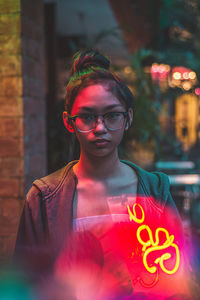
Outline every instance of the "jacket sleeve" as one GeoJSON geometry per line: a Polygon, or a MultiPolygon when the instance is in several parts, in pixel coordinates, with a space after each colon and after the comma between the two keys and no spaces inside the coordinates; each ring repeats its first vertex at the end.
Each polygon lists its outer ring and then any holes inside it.
{"type": "Polygon", "coordinates": [[[47,240],[47,233],[46,228],[47,226],[45,216],[45,210],[43,201],[42,196],[39,190],[34,186],[29,190],[27,195],[19,225],[16,242],[13,259],[13,262],[22,268],[34,274],[40,272],[47,269],[50,261],[47,240]]]}
{"type": "MultiPolygon", "coordinates": [[[[163,173],[156,173],[159,177],[159,184],[160,188],[159,191],[160,195],[160,199],[162,199],[162,204],[163,210],[161,220],[161,226],[167,229],[170,235],[175,237],[173,243],[177,245],[179,250],[180,256],[180,264],[177,272],[172,277],[176,281],[175,288],[174,292],[181,293],[186,297],[186,295],[190,297],[191,295],[190,281],[191,271],[191,267],[190,262],[188,256],[188,246],[185,239],[185,233],[183,227],[183,223],[175,203],[172,197],[170,190],[170,183],[167,175],[163,173]]],[[[172,285],[172,292],[173,290],[173,283],[172,285]]],[[[170,287],[170,282],[169,285],[170,287]]]]}
{"type": "Polygon", "coordinates": [[[177,229],[177,234],[181,237],[183,238],[183,234],[182,223],[181,218],[175,203],[172,197],[170,190],[170,184],[169,179],[167,175],[161,172],[155,172],[156,174],[159,178],[159,199],[161,199],[161,203],[163,211],[162,217],[163,219],[163,224],[167,224],[172,230],[172,232],[177,229]]]}
{"type": "Polygon", "coordinates": [[[176,218],[178,223],[181,225],[181,219],[175,203],[172,197],[170,190],[170,184],[169,179],[167,175],[161,172],[154,172],[155,175],[157,175],[158,181],[158,194],[157,198],[161,201],[161,206],[163,207],[163,211],[166,212],[167,209],[175,218],[176,218]]]}
{"type": "Polygon", "coordinates": [[[42,244],[46,241],[45,230],[45,219],[42,196],[41,195],[40,191],[34,186],[32,186],[27,195],[22,214],[20,221],[17,237],[16,244],[16,248],[22,246],[33,246],[42,244]]]}

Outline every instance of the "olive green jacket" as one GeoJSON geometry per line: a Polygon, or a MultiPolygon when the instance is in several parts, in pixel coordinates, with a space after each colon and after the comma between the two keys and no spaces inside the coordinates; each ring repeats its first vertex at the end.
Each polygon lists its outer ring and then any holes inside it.
{"type": "MultiPolygon", "coordinates": [[[[73,217],[73,200],[77,182],[76,177],[73,171],[73,165],[78,161],[73,161],[61,169],[43,178],[34,181],[32,186],[27,195],[19,227],[16,243],[15,252],[21,252],[22,247],[34,247],[40,245],[48,245],[48,248],[51,249],[51,253],[55,258],[60,251],[69,234],[72,229],[73,217]]],[[[169,190],[170,186],[167,175],[160,172],[147,172],[134,164],[126,161],[122,161],[134,169],[138,177],[137,195],[143,199],[143,206],[144,210],[148,216],[153,216],[159,222],[165,217],[167,220],[166,214],[165,216],[166,207],[170,206],[174,212],[170,222],[176,224],[172,226],[178,226],[180,223],[179,215],[177,211],[169,190]]]]}

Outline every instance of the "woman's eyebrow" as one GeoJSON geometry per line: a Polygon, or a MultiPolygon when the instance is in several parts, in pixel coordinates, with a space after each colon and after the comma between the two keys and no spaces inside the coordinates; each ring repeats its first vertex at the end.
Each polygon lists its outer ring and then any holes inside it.
{"type": "MultiPolygon", "coordinates": [[[[123,107],[122,106],[121,104],[112,104],[114,105],[110,105],[103,107],[103,110],[107,110],[119,107],[123,107]]],[[[89,111],[93,112],[96,108],[97,107],[91,108],[93,107],[87,107],[83,106],[79,108],[79,111],[83,110],[88,111],[89,111]]]]}
{"type": "Polygon", "coordinates": [[[110,109],[118,107],[122,107],[122,105],[120,104],[115,104],[107,106],[104,108],[108,110],[109,109],[110,109]]]}

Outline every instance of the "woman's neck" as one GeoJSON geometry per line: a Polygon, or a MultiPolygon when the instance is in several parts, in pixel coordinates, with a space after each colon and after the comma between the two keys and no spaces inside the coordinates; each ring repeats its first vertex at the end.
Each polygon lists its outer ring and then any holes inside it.
{"type": "Polygon", "coordinates": [[[117,176],[121,170],[121,164],[118,155],[117,150],[116,153],[106,157],[96,157],[88,156],[83,153],[81,153],[79,162],[73,168],[75,173],[78,178],[87,178],[94,179],[98,180],[107,179],[114,176],[117,176]]]}

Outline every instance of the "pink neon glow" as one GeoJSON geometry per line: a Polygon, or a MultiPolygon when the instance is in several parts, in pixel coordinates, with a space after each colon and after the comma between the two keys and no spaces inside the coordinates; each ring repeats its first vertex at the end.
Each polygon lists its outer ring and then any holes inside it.
{"type": "MultiPolygon", "coordinates": [[[[56,262],[55,267],[55,275],[58,280],[64,283],[70,284],[75,292],[78,300],[83,296],[87,299],[101,300],[118,299],[117,296],[120,295],[119,299],[125,299],[125,295],[131,293],[131,289],[136,293],[155,294],[154,299],[163,300],[177,293],[188,295],[189,293],[183,257],[185,250],[182,237],[182,231],[180,222],[174,212],[168,208],[163,209],[159,202],[149,198],[138,197],[137,202],[140,206],[136,205],[134,209],[136,218],[130,221],[128,209],[126,212],[127,216],[126,221],[114,222],[112,216],[109,221],[96,225],[88,231],[74,232],[67,242],[56,262]],[[158,249],[148,254],[147,261],[149,268],[156,266],[156,272],[150,273],[144,265],[143,260],[144,245],[147,245],[149,240],[149,232],[145,230],[140,231],[140,241],[138,240],[137,231],[144,224],[149,227],[152,233],[153,239],[156,235],[156,230],[161,227],[166,229],[170,236],[174,236],[173,243],[177,245],[180,251],[180,265],[177,271],[173,274],[168,274],[163,271],[159,264],[154,263],[166,253],[166,249],[158,249]]],[[[176,253],[173,247],[169,247],[168,251],[171,255],[171,259],[165,260],[164,265],[167,270],[172,270],[176,262],[176,253]]],[[[160,231],[158,236],[159,240],[159,245],[163,245],[166,241],[166,232],[160,231]]],[[[130,197],[128,203],[132,209],[136,200],[135,197],[130,197]]],[[[124,216],[124,205],[122,214],[124,216]]]]}
{"type": "Polygon", "coordinates": [[[196,88],[195,90],[195,94],[199,96],[200,94],[200,88],[196,88]]]}
{"type": "Polygon", "coordinates": [[[167,79],[167,78],[169,74],[170,68],[169,66],[154,64],[151,67],[150,72],[151,70],[151,75],[153,80],[163,80],[167,79]]]}

